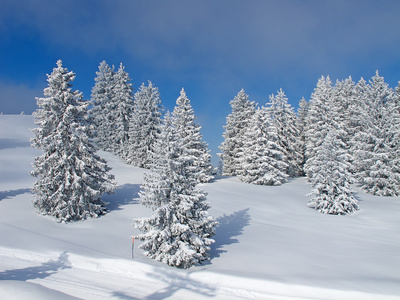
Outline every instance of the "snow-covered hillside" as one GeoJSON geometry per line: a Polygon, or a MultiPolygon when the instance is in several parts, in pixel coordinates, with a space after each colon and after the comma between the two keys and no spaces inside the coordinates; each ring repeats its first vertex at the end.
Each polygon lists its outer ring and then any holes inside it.
{"type": "Polygon", "coordinates": [[[65,224],[57,223],[53,218],[39,215],[34,211],[30,189],[34,180],[29,174],[33,158],[40,153],[29,146],[30,129],[34,127],[32,116],[19,116],[1,115],[0,123],[0,299],[154,299],[274,299],[400,299],[400,197],[380,197],[364,194],[359,188],[355,187],[361,210],[350,216],[324,215],[307,206],[311,189],[304,178],[294,179],[278,187],[248,185],[232,177],[219,178],[201,187],[209,193],[207,198],[211,205],[210,214],[219,220],[219,224],[209,263],[184,270],[169,267],[143,256],[136,242],[132,259],[132,236],[139,233],[131,224],[134,217],[148,216],[152,213],[139,203],[138,194],[140,184],[145,171],[125,164],[118,158],[106,152],[100,152],[101,156],[107,159],[118,184],[115,194],[103,196],[109,204],[109,213],[99,218],[65,224]]]}

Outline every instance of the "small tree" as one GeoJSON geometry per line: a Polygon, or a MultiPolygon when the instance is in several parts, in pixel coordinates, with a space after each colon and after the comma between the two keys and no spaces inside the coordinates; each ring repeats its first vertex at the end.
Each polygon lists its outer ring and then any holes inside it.
{"type": "Polygon", "coordinates": [[[251,122],[245,135],[245,142],[243,148],[243,153],[241,156],[241,170],[238,176],[239,179],[244,182],[260,185],[280,185],[285,182],[287,177],[286,170],[288,166],[284,155],[283,150],[279,144],[277,133],[274,125],[266,108],[262,107],[256,111],[251,120],[251,122]]]}
{"type": "Polygon", "coordinates": [[[36,123],[39,127],[32,130],[35,135],[32,141],[32,146],[43,151],[43,155],[35,158],[31,174],[37,179],[32,190],[36,198],[33,203],[40,213],[53,216],[61,222],[84,219],[91,217],[97,217],[106,211],[105,203],[101,199],[102,194],[106,192],[111,193],[114,189],[113,176],[106,173],[110,170],[105,161],[95,154],[94,149],[89,140],[93,128],[88,119],[87,110],[89,103],[82,100],[82,95],[77,91],[72,91],[71,89],[75,74],[62,67],[62,61],[59,60],[51,75],[48,75],[48,86],[44,91],[45,98],[37,98],[38,109],[34,114],[36,123]]]}
{"type": "Polygon", "coordinates": [[[299,149],[300,157],[301,159],[300,164],[300,169],[302,177],[304,174],[305,155],[306,147],[306,134],[305,130],[306,122],[306,118],[308,110],[308,104],[304,97],[299,101],[299,107],[297,113],[296,126],[298,130],[299,134],[299,138],[297,140],[297,149],[299,149]]]}
{"type": "Polygon", "coordinates": [[[255,112],[256,106],[255,102],[251,102],[248,96],[242,89],[233,100],[229,101],[233,111],[228,115],[226,123],[224,127],[225,130],[223,134],[224,140],[220,146],[221,153],[219,155],[223,163],[223,175],[229,176],[236,175],[240,167],[240,153],[243,153],[244,136],[252,116],[255,112]]]}
{"type": "Polygon", "coordinates": [[[176,103],[176,105],[172,113],[173,118],[172,121],[172,125],[176,131],[178,139],[187,154],[190,158],[190,170],[196,181],[204,183],[208,182],[213,178],[212,174],[213,168],[211,164],[211,156],[207,147],[209,146],[202,140],[202,136],[200,132],[201,126],[195,123],[195,118],[193,109],[189,100],[183,88],[182,89],[176,103]]]}
{"type": "Polygon", "coordinates": [[[344,149],[344,143],[339,137],[339,133],[333,128],[328,134],[323,143],[316,149],[316,153],[313,164],[310,168],[311,173],[313,176],[310,180],[315,189],[309,194],[314,196],[307,205],[314,208],[320,212],[328,214],[343,215],[352,213],[359,209],[358,202],[353,196],[353,192],[350,186],[351,176],[349,170],[347,153],[344,149]]]}
{"type": "Polygon", "coordinates": [[[152,152],[154,152],[154,147],[160,128],[162,110],[160,96],[157,88],[149,81],[148,86],[142,84],[138,91],[134,94],[134,105],[129,127],[129,141],[125,147],[125,160],[130,164],[144,168],[150,168],[150,164],[152,159],[152,152]]]}
{"type": "Polygon", "coordinates": [[[169,114],[167,114],[160,136],[156,145],[157,153],[151,168],[151,173],[146,174],[141,189],[140,195],[143,205],[153,208],[154,213],[151,217],[135,219],[135,226],[143,233],[136,237],[143,242],[140,247],[144,250],[145,255],[151,258],[179,268],[186,268],[209,259],[210,245],[215,241],[211,238],[215,232],[216,221],[208,215],[209,204],[205,202],[206,196],[204,191],[196,189],[197,181],[186,175],[191,164],[186,151],[179,142],[169,114]]]}

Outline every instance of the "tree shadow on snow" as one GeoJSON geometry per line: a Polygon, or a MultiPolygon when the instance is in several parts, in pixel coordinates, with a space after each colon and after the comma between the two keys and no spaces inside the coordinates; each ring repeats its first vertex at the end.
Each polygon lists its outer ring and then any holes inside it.
{"type": "Polygon", "coordinates": [[[5,199],[14,197],[25,193],[29,193],[31,192],[29,188],[26,188],[24,189],[11,190],[5,191],[0,191],[0,201],[5,199]]]}
{"type": "Polygon", "coordinates": [[[160,289],[156,290],[151,294],[142,299],[164,299],[172,297],[174,293],[180,290],[187,290],[194,293],[201,295],[205,297],[211,297],[215,296],[215,288],[212,286],[190,278],[191,271],[186,274],[182,274],[164,269],[158,269],[157,272],[153,272],[148,274],[148,276],[163,282],[168,285],[160,289]]]}
{"type": "Polygon", "coordinates": [[[108,195],[104,195],[103,199],[104,201],[109,203],[107,206],[108,211],[120,210],[122,206],[132,204],[139,204],[139,200],[136,198],[139,198],[140,185],[138,184],[126,184],[124,185],[119,187],[115,190],[113,194],[108,195]]]}
{"type": "Polygon", "coordinates": [[[223,250],[224,246],[236,243],[239,243],[239,241],[236,237],[242,234],[245,227],[249,225],[251,218],[249,214],[249,208],[248,208],[233,213],[229,215],[225,215],[225,214],[217,219],[219,224],[216,230],[216,235],[213,237],[215,241],[211,246],[211,258],[220,257],[221,254],[226,252],[226,250],[223,250]]]}
{"type": "Polygon", "coordinates": [[[110,295],[112,295],[114,299],[115,298],[123,300],[138,300],[143,298],[140,298],[132,297],[128,295],[124,292],[114,292],[110,295]]]}
{"type": "Polygon", "coordinates": [[[61,253],[57,260],[50,260],[38,266],[33,267],[29,267],[21,269],[17,269],[7,270],[0,272],[0,280],[9,280],[26,281],[32,279],[40,279],[45,278],[54,274],[59,270],[71,268],[71,266],[68,260],[68,255],[66,250],[65,252],[61,253]]]}
{"type": "Polygon", "coordinates": [[[0,139],[0,150],[13,148],[24,147],[31,147],[31,146],[30,142],[22,141],[15,139],[9,139],[5,138],[7,139],[0,139]]]}

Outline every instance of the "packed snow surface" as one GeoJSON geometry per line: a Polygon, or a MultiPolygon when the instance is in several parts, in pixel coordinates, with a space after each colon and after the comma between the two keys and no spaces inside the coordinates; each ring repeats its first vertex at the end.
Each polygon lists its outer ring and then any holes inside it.
{"type": "Polygon", "coordinates": [[[32,116],[0,115],[0,299],[208,299],[400,299],[400,197],[379,197],[365,194],[355,185],[355,196],[360,202],[360,211],[348,216],[335,216],[322,214],[307,206],[311,189],[304,178],[293,179],[279,187],[259,186],[242,183],[235,177],[222,177],[201,186],[208,194],[207,198],[211,205],[210,214],[219,221],[209,263],[184,270],[173,268],[145,257],[136,241],[132,253],[132,236],[140,233],[131,225],[134,217],[150,216],[151,212],[140,204],[138,194],[145,170],[126,165],[114,155],[104,152],[98,153],[107,160],[118,183],[118,188],[114,194],[103,196],[109,204],[107,214],[96,219],[69,223],[57,223],[53,218],[37,214],[32,205],[33,196],[29,190],[35,180],[29,174],[33,160],[41,152],[30,147],[30,128],[35,127],[32,116]]]}

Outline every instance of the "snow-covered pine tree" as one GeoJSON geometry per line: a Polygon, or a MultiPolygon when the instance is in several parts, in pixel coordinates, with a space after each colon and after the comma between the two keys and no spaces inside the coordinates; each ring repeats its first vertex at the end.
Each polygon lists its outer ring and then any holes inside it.
{"type": "Polygon", "coordinates": [[[31,174],[37,179],[32,190],[36,198],[33,202],[38,211],[42,214],[54,216],[60,222],[85,219],[91,217],[97,217],[106,211],[105,203],[100,199],[104,192],[110,193],[114,190],[115,184],[113,180],[113,176],[108,174],[110,170],[105,160],[96,155],[93,147],[89,140],[93,127],[88,120],[87,108],[90,103],[82,100],[82,94],[71,89],[75,74],[62,67],[62,61],[58,60],[57,66],[48,77],[48,87],[44,89],[44,98],[37,98],[38,108],[34,114],[36,123],[39,127],[32,130],[34,134],[32,141],[32,146],[43,151],[43,155],[35,158],[31,174]]]}
{"type": "Polygon", "coordinates": [[[154,151],[154,146],[160,129],[162,110],[160,96],[157,88],[149,80],[148,87],[143,83],[134,96],[134,104],[133,111],[129,125],[129,141],[125,147],[125,160],[130,164],[143,168],[150,168],[150,164],[152,160],[152,154],[154,151]]]}
{"type": "Polygon", "coordinates": [[[359,170],[360,165],[358,161],[359,157],[355,155],[359,149],[360,144],[357,140],[361,137],[363,140],[370,125],[369,119],[368,98],[368,92],[367,92],[369,88],[366,81],[362,77],[354,87],[354,101],[350,102],[349,109],[350,114],[349,119],[350,140],[349,138],[350,153],[352,153],[352,163],[350,167],[352,174],[356,174],[359,170]]]}
{"type": "Polygon", "coordinates": [[[325,77],[321,76],[313,93],[309,102],[306,120],[306,148],[305,155],[306,161],[304,165],[304,170],[309,180],[313,177],[310,167],[312,166],[316,152],[316,149],[322,144],[329,131],[333,127],[332,108],[332,100],[333,88],[329,76],[325,77]]]}
{"type": "Polygon", "coordinates": [[[245,134],[245,141],[243,147],[243,153],[240,158],[242,168],[238,176],[241,181],[259,185],[280,185],[284,182],[288,176],[286,172],[288,166],[284,152],[280,145],[276,128],[272,121],[267,108],[263,107],[256,110],[245,134]]]}
{"type": "Polygon", "coordinates": [[[356,133],[354,140],[355,148],[355,161],[357,173],[357,177],[361,182],[363,190],[374,195],[387,196],[396,196],[400,194],[400,176],[397,157],[398,145],[399,112],[398,103],[395,99],[393,92],[385,82],[383,78],[377,73],[370,81],[367,91],[366,99],[367,103],[366,107],[367,111],[364,123],[365,129],[356,133]]]}
{"type": "Polygon", "coordinates": [[[215,227],[217,223],[208,213],[209,205],[206,201],[206,193],[196,188],[197,181],[191,176],[185,176],[190,172],[191,159],[179,141],[169,113],[167,113],[161,131],[160,136],[156,144],[156,155],[151,168],[151,173],[146,174],[141,189],[140,196],[142,200],[142,204],[153,209],[154,213],[151,217],[134,219],[135,225],[142,233],[136,237],[144,242],[139,246],[145,251],[145,255],[151,258],[179,268],[188,268],[209,259],[210,245],[215,241],[211,238],[215,233],[215,227]]]}
{"type": "Polygon", "coordinates": [[[297,147],[295,148],[299,149],[299,151],[301,158],[300,166],[301,174],[299,175],[303,176],[305,174],[304,171],[305,158],[306,144],[306,134],[305,130],[306,123],[306,119],[308,108],[308,103],[303,97],[299,102],[299,107],[297,113],[296,126],[298,130],[299,134],[299,138],[297,140],[297,147]]]}
{"type": "Polygon", "coordinates": [[[333,108],[333,117],[335,121],[345,133],[343,137],[347,149],[354,134],[354,128],[357,126],[354,123],[357,117],[352,114],[358,113],[351,110],[355,105],[357,105],[356,101],[357,99],[356,94],[357,90],[354,82],[351,77],[341,81],[337,80],[333,93],[333,108]]]}
{"type": "Polygon", "coordinates": [[[176,101],[176,105],[172,113],[173,118],[172,125],[175,128],[179,142],[181,143],[181,147],[185,150],[191,161],[190,166],[187,170],[191,170],[191,175],[199,182],[204,183],[208,182],[213,178],[212,174],[213,170],[211,163],[211,157],[210,152],[208,149],[208,145],[202,140],[202,136],[200,132],[201,126],[195,123],[195,117],[193,109],[189,100],[183,88],[182,89],[179,96],[176,101]]]}
{"type": "Polygon", "coordinates": [[[315,196],[309,201],[308,206],[314,208],[320,212],[328,214],[343,215],[352,213],[359,209],[358,202],[353,196],[353,192],[350,186],[351,176],[348,164],[349,158],[343,141],[339,132],[332,128],[325,138],[322,144],[317,147],[312,166],[310,166],[310,172],[313,176],[310,181],[314,188],[311,194],[315,196]]]}
{"type": "Polygon", "coordinates": [[[113,130],[112,143],[111,147],[113,152],[120,156],[121,158],[125,158],[127,154],[124,150],[124,146],[128,143],[129,137],[129,125],[130,119],[133,109],[133,90],[129,74],[125,71],[125,67],[121,63],[119,68],[115,75],[114,98],[114,106],[115,108],[113,118],[113,130]]]}
{"type": "Polygon", "coordinates": [[[111,149],[109,141],[112,141],[111,137],[113,133],[112,126],[113,114],[115,109],[114,104],[114,76],[115,74],[113,65],[112,69],[105,61],[102,61],[99,66],[99,71],[96,72],[95,83],[94,87],[92,89],[91,99],[92,103],[92,108],[90,111],[94,123],[96,127],[96,135],[94,139],[98,147],[103,150],[110,151],[111,149]]]}
{"type": "Polygon", "coordinates": [[[250,101],[248,96],[242,89],[233,100],[229,101],[233,111],[228,115],[226,123],[224,127],[225,130],[223,134],[224,140],[220,146],[221,153],[219,155],[223,163],[223,175],[228,176],[237,175],[237,171],[241,169],[240,164],[240,153],[243,153],[244,136],[252,116],[255,112],[256,106],[255,102],[250,101]]]}
{"type": "Polygon", "coordinates": [[[289,176],[294,177],[300,176],[302,173],[301,167],[302,157],[300,150],[298,147],[299,132],[296,123],[296,115],[293,108],[289,103],[284,91],[280,88],[276,96],[272,94],[269,98],[268,109],[271,119],[276,129],[278,142],[284,154],[288,166],[286,171],[289,176]]]}

